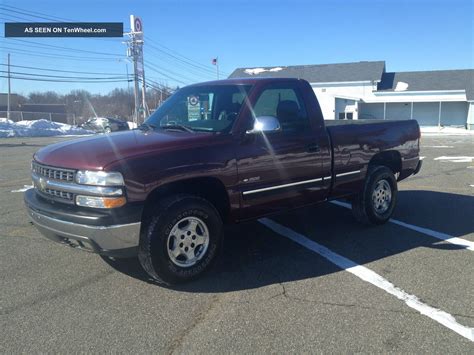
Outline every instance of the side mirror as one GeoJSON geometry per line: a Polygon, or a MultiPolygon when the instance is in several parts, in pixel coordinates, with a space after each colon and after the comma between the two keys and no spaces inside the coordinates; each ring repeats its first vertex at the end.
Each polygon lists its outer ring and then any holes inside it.
{"type": "Polygon", "coordinates": [[[281,127],[279,122],[277,118],[273,116],[260,116],[255,119],[253,128],[252,129],[247,131],[246,133],[248,134],[252,134],[270,132],[276,132],[281,130],[281,127]]]}

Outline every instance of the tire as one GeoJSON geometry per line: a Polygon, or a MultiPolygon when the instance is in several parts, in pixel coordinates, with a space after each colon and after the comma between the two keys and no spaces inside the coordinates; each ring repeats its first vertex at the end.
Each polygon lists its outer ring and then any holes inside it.
{"type": "Polygon", "coordinates": [[[108,134],[112,132],[111,128],[109,127],[105,127],[104,132],[104,133],[108,134]]]}
{"type": "Polygon", "coordinates": [[[397,182],[393,173],[388,167],[382,166],[376,166],[369,169],[363,189],[352,199],[352,211],[355,218],[358,222],[367,225],[380,225],[385,223],[391,218],[396,204],[398,191],[397,186],[397,182]]]}
{"type": "Polygon", "coordinates": [[[149,276],[158,282],[170,285],[186,282],[196,278],[208,270],[217,255],[221,242],[222,221],[218,212],[213,205],[201,197],[185,194],[179,194],[161,200],[149,220],[144,222],[145,227],[141,232],[138,256],[142,266],[149,276]]]}

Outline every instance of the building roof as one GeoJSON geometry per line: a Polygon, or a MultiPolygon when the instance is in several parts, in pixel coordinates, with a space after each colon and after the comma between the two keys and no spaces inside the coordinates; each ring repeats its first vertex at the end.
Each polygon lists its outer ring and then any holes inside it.
{"type": "Polygon", "coordinates": [[[464,70],[450,70],[428,71],[400,72],[388,72],[383,74],[382,80],[378,85],[378,91],[426,91],[449,90],[466,90],[467,101],[474,100],[474,69],[466,69],[464,70]],[[400,89],[396,89],[398,84],[400,89]]]}
{"type": "Polygon", "coordinates": [[[243,68],[237,68],[228,78],[264,77],[281,78],[299,78],[304,79],[312,83],[371,81],[380,81],[385,68],[385,61],[363,61],[361,62],[330,64],[307,65],[287,66],[265,67],[243,68]]]}

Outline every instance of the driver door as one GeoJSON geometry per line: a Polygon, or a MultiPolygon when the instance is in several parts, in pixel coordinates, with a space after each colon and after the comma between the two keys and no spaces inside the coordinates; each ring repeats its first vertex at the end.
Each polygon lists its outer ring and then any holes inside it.
{"type": "Polygon", "coordinates": [[[273,84],[264,88],[254,104],[254,111],[255,117],[264,116],[276,116],[280,123],[281,131],[248,135],[237,151],[237,160],[241,198],[241,219],[246,219],[312,203],[322,197],[325,190],[322,180],[324,173],[318,147],[317,136],[314,131],[301,94],[298,85],[291,84],[273,84]]]}

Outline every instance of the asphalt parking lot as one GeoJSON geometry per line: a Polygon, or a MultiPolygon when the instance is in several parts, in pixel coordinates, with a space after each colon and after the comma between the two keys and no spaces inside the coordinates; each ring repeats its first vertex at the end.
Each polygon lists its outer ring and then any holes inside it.
{"type": "Polygon", "coordinates": [[[149,281],[135,259],[113,261],[53,243],[41,237],[28,220],[23,207],[21,190],[30,184],[29,167],[33,152],[43,146],[65,138],[16,138],[0,140],[0,353],[55,352],[152,352],[178,353],[269,352],[340,352],[473,353],[474,300],[474,136],[422,137],[423,168],[420,174],[399,183],[399,199],[393,222],[382,226],[369,228],[358,225],[344,205],[326,204],[247,224],[227,227],[223,253],[213,269],[202,279],[174,289],[165,288],[149,281]]]}

